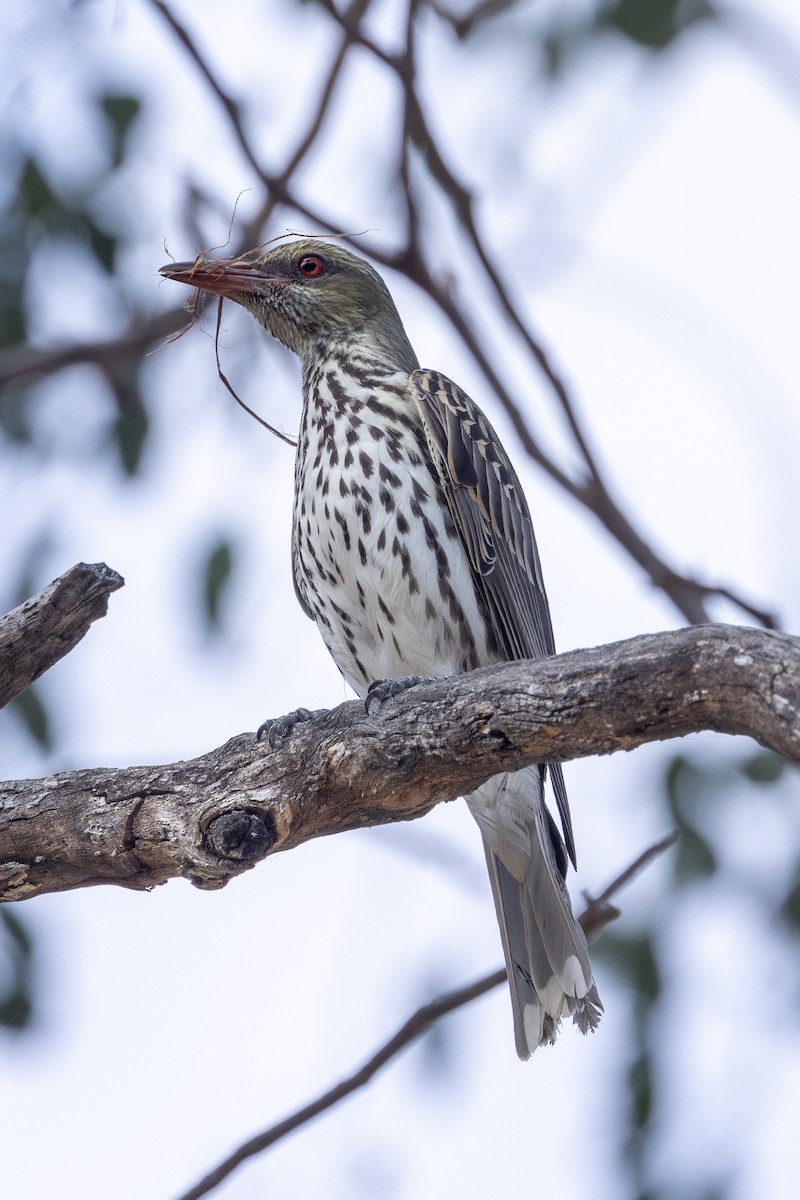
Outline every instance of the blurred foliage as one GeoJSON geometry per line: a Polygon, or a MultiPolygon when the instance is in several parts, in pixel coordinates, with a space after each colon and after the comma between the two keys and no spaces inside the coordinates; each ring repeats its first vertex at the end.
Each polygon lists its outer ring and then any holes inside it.
{"type": "MultiPolygon", "coordinates": [[[[728,1164],[709,1164],[719,1172],[711,1190],[705,1186],[679,1193],[659,1185],[651,1172],[660,1135],[658,1114],[664,1111],[668,1085],[659,1068],[665,1053],[662,1007],[670,992],[670,972],[661,938],[685,890],[728,882],[735,888],[744,885],[726,865],[718,843],[727,805],[735,788],[769,789],[793,769],[769,751],[758,749],[744,757],[735,752],[714,757],[680,752],[668,761],[663,772],[663,798],[678,830],[678,841],[670,855],[673,873],[668,909],[654,914],[645,928],[636,934],[620,933],[612,926],[598,941],[592,955],[617,977],[632,1001],[632,1020],[628,1031],[630,1056],[626,1068],[628,1123],[621,1127],[620,1155],[636,1200],[677,1200],[689,1196],[704,1200],[721,1200],[736,1193],[735,1170],[728,1164]]],[[[800,857],[788,893],[782,898],[765,892],[758,897],[772,926],[782,921],[800,938],[800,857]]]]}
{"type": "Polygon", "coordinates": [[[663,50],[698,22],[711,19],[714,15],[712,8],[703,0],[617,0],[609,5],[602,4],[595,15],[595,25],[597,29],[607,28],[619,33],[638,45],[654,50],[663,50]]]}
{"type": "Polygon", "coordinates": [[[68,240],[79,248],[87,249],[105,273],[114,275],[117,241],[113,233],[94,217],[91,203],[97,190],[106,177],[105,173],[99,178],[89,181],[84,191],[71,195],[65,189],[60,191],[46,176],[43,168],[32,156],[23,161],[19,182],[18,198],[28,220],[27,231],[30,250],[44,245],[49,239],[68,240]]]}
{"type": "Polygon", "coordinates": [[[8,906],[0,907],[0,1026],[19,1033],[30,1027],[34,1009],[32,978],[34,962],[34,949],[31,937],[22,918],[8,906]]]}
{"type": "Polygon", "coordinates": [[[24,727],[43,752],[47,752],[53,748],[53,741],[51,727],[51,719],[47,709],[35,684],[32,684],[12,700],[9,706],[10,711],[18,718],[24,727]]]}
{"type": "Polygon", "coordinates": [[[654,52],[669,50],[679,38],[698,25],[716,19],[715,10],[704,0],[616,0],[610,3],[605,0],[575,18],[559,19],[544,37],[543,46],[548,71],[552,79],[560,78],[565,65],[579,53],[595,48],[608,35],[615,35],[636,46],[654,52]]]}
{"type": "MultiPolygon", "coordinates": [[[[76,259],[75,273],[96,270],[114,286],[121,308],[136,320],[119,268],[119,251],[125,239],[136,232],[125,230],[104,201],[104,192],[115,173],[123,166],[143,103],[135,96],[102,91],[93,101],[107,149],[106,163],[67,180],[57,178],[35,149],[7,136],[4,145],[6,179],[12,183],[0,204],[0,354],[22,350],[34,331],[32,275],[38,261],[55,257],[64,248],[76,259]]],[[[98,358],[95,368],[106,384],[110,402],[106,446],[118,463],[121,479],[135,477],[140,470],[151,426],[141,385],[141,350],[98,358]]],[[[40,450],[36,396],[40,376],[26,374],[15,380],[12,373],[0,396],[0,445],[40,450]]],[[[22,551],[15,580],[7,580],[4,591],[19,603],[43,584],[40,567],[58,537],[58,529],[48,529],[46,536],[32,532],[31,545],[22,551]]],[[[9,708],[43,753],[53,749],[53,723],[39,689],[29,687],[9,708]]]]}
{"type": "Polygon", "coordinates": [[[202,593],[204,601],[204,614],[208,631],[212,632],[219,631],[221,623],[221,613],[225,598],[228,594],[234,571],[235,553],[234,543],[228,539],[220,539],[214,543],[208,551],[203,564],[203,572],[202,593]]]}
{"type": "Polygon", "coordinates": [[[150,421],[140,387],[140,366],[127,363],[120,363],[119,370],[109,376],[109,383],[117,400],[119,412],[111,427],[109,440],[116,448],[121,466],[128,477],[133,477],[139,472],[150,428],[150,421]]]}
{"type": "MultiPolygon", "coordinates": [[[[428,1097],[433,1097],[434,1091],[445,1094],[457,1087],[464,1070],[463,1043],[458,1024],[458,1018],[449,1017],[433,1023],[416,1044],[413,1061],[420,1083],[428,1097]]],[[[452,988],[452,976],[442,969],[441,964],[430,962],[418,971],[418,977],[414,989],[415,1001],[408,1004],[410,1013],[416,1006],[420,1007],[437,999],[452,988]]]]}
{"type": "MultiPolygon", "coordinates": [[[[119,253],[126,241],[135,237],[136,229],[127,227],[107,198],[109,185],[123,166],[143,103],[137,97],[103,92],[94,101],[107,152],[102,165],[65,179],[58,177],[36,149],[7,137],[5,148],[5,178],[14,181],[0,207],[0,351],[23,347],[34,329],[32,276],[37,263],[55,258],[65,251],[75,260],[75,277],[90,277],[93,267],[114,288],[115,302],[135,326],[137,318],[119,268],[119,253]]],[[[138,347],[133,353],[98,357],[96,367],[108,386],[109,395],[117,411],[110,415],[108,447],[115,455],[124,477],[133,477],[139,469],[149,429],[144,400],[139,385],[141,351],[138,347]]],[[[39,376],[26,374],[15,380],[13,372],[0,397],[0,433],[9,441],[37,447],[34,392],[39,376]]]]}
{"type": "Polygon", "coordinates": [[[679,836],[679,851],[674,860],[675,879],[682,883],[694,878],[714,875],[718,865],[711,842],[702,835],[696,824],[697,814],[704,802],[709,783],[713,789],[717,777],[708,778],[708,772],[683,755],[677,755],[671,762],[668,768],[665,781],[667,801],[679,836]]]}
{"type": "Polygon", "coordinates": [[[787,895],[781,909],[781,914],[786,921],[793,927],[796,934],[800,935],[800,870],[798,870],[798,877],[796,882],[787,895]]]}
{"type": "Polygon", "coordinates": [[[135,96],[106,93],[100,97],[100,106],[107,120],[111,143],[111,160],[114,167],[118,166],[122,163],[126,150],[128,139],[133,126],[141,110],[141,101],[135,96]]]}
{"type": "MultiPolygon", "coordinates": [[[[701,21],[714,19],[714,9],[704,0],[601,0],[594,5],[581,5],[580,17],[568,19],[558,16],[544,39],[560,62],[569,50],[588,47],[607,31],[618,33],[637,45],[653,50],[663,50],[682,34],[701,21]]],[[[483,31],[493,19],[520,6],[515,0],[482,0],[464,14],[450,13],[449,20],[458,37],[463,40],[483,31]]],[[[564,4],[564,12],[571,6],[564,4]]]]}

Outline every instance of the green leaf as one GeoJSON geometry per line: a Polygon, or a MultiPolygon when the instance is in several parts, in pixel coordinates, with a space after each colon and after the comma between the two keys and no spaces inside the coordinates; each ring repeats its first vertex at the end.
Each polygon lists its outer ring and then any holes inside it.
{"type": "Polygon", "coordinates": [[[121,464],[126,474],[132,477],[138,472],[150,427],[149,418],[139,393],[137,377],[135,371],[130,377],[113,379],[112,383],[119,405],[119,414],[111,429],[112,440],[116,443],[121,464]]]}
{"type": "Polygon", "coordinates": [[[637,44],[655,50],[663,49],[672,43],[683,31],[699,21],[712,18],[715,14],[705,0],[618,0],[599,14],[598,25],[612,28],[637,44]]]}
{"type": "Polygon", "coordinates": [[[722,777],[716,779],[681,755],[677,755],[669,764],[665,778],[665,789],[669,806],[678,830],[677,852],[673,859],[675,878],[682,881],[709,876],[718,869],[718,862],[711,845],[692,818],[711,786],[719,789],[723,783],[722,777]]]}
{"type": "Polygon", "coordinates": [[[46,708],[40,697],[35,685],[31,685],[11,702],[10,708],[21,720],[26,729],[43,750],[48,750],[52,749],[52,736],[49,716],[46,708]]]}
{"type": "Polygon", "coordinates": [[[27,391],[23,388],[10,386],[4,389],[2,399],[0,403],[0,428],[9,440],[21,444],[30,444],[34,438],[30,420],[30,405],[27,391]]]}
{"type": "Polygon", "coordinates": [[[26,317],[22,303],[22,293],[20,289],[13,293],[8,289],[3,288],[4,295],[0,296],[0,347],[20,344],[25,341],[27,334],[27,324],[26,317]]]}
{"type": "Polygon", "coordinates": [[[38,166],[32,158],[28,158],[22,172],[19,188],[23,204],[28,216],[35,217],[57,204],[56,197],[38,166]]]}
{"type": "Polygon", "coordinates": [[[100,229],[93,221],[89,220],[87,222],[90,247],[95,258],[101,266],[108,274],[113,275],[115,267],[118,240],[100,229]]]}
{"type": "Polygon", "coordinates": [[[122,161],[126,140],[133,125],[141,110],[141,101],[136,97],[128,95],[117,95],[108,93],[100,98],[101,108],[105,117],[110,130],[112,141],[112,160],[116,166],[122,161]]]}
{"type": "Polygon", "coordinates": [[[19,1032],[29,1026],[33,1013],[33,1002],[31,988],[31,981],[33,958],[33,942],[21,919],[6,906],[0,909],[0,949],[8,963],[10,979],[6,988],[0,992],[0,1025],[19,1032]]]}
{"type": "Polygon", "coordinates": [[[787,765],[785,761],[771,751],[759,750],[740,764],[740,771],[751,781],[760,784],[770,784],[776,782],[784,775],[787,765]]]}
{"type": "Polygon", "coordinates": [[[673,813],[679,805],[680,800],[687,788],[692,789],[696,788],[700,773],[697,769],[685,756],[679,754],[670,760],[667,769],[665,779],[665,786],[670,807],[673,813]]]}
{"type": "Polygon", "coordinates": [[[648,1055],[643,1055],[634,1061],[629,1072],[629,1084],[631,1100],[632,1120],[637,1128],[642,1129],[648,1122],[652,1113],[653,1095],[652,1066],[648,1055]]]}
{"type": "Polygon", "coordinates": [[[677,852],[674,858],[674,877],[682,882],[713,875],[718,869],[718,861],[707,839],[703,838],[689,823],[679,822],[679,836],[677,844],[677,852]]]}
{"type": "Polygon", "coordinates": [[[203,573],[203,592],[205,616],[209,630],[217,630],[221,623],[221,610],[232,577],[234,562],[234,546],[228,539],[222,539],[208,552],[203,573]]]}
{"type": "Polygon", "coordinates": [[[657,998],[661,989],[661,981],[652,941],[649,937],[639,936],[626,937],[616,933],[606,932],[602,938],[598,940],[596,949],[592,953],[604,959],[611,968],[619,976],[626,986],[638,992],[642,999],[651,1002],[657,998]]]}
{"type": "Polygon", "coordinates": [[[793,926],[796,931],[800,934],[800,876],[795,881],[793,886],[789,892],[781,908],[781,914],[788,923],[793,926]]]}
{"type": "Polygon", "coordinates": [[[545,77],[553,81],[561,77],[564,70],[566,60],[568,59],[570,46],[568,37],[564,34],[554,30],[544,36],[540,44],[540,48],[543,56],[543,65],[545,77]]]}

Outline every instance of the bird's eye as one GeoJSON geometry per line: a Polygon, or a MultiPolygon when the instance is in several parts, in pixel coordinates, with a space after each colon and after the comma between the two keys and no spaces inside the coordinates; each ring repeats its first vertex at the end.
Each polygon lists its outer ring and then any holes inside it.
{"type": "Polygon", "coordinates": [[[298,264],[298,271],[303,277],[310,278],[314,278],[318,277],[324,272],[325,266],[323,259],[315,255],[309,255],[303,257],[298,264]]]}

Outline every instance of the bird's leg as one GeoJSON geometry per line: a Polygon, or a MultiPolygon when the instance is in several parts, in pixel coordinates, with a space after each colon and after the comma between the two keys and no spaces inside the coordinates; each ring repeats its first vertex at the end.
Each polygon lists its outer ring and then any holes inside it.
{"type": "Polygon", "coordinates": [[[408,689],[432,680],[419,676],[413,675],[397,679],[389,679],[373,681],[368,688],[365,700],[365,711],[369,713],[372,704],[377,701],[380,705],[386,700],[397,696],[408,689]]]}
{"type": "Polygon", "coordinates": [[[266,735],[270,748],[275,749],[277,743],[283,740],[298,723],[310,720],[325,710],[318,710],[314,711],[301,707],[291,712],[278,718],[265,720],[259,727],[255,737],[260,741],[266,735]]]}

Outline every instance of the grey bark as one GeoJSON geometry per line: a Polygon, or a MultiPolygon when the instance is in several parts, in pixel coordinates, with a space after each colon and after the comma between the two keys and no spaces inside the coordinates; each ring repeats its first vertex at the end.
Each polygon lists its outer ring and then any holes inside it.
{"type": "Polygon", "coordinates": [[[560,761],[617,751],[702,730],[747,735],[792,762],[800,763],[800,639],[766,630],[707,624],[534,661],[508,663],[455,678],[424,683],[366,711],[360,701],[349,702],[294,726],[273,747],[245,733],[197,759],[163,766],[86,770],[0,786],[0,900],[107,882],[142,889],[181,876],[204,888],[217,888],[270,853],[292,848],[313,837],[422,816],[437,803],[473,790],[491,775],[539,761],[560,761]]]}
{"type": "Polygon", "coordinates": [[[77,644],[87,632],[92,622],[106,614],[109,595],[124,585],[122,577],[103,563],[95,564],[79,563],[0,619],[0,708],[6,705],[77,644]]]}

